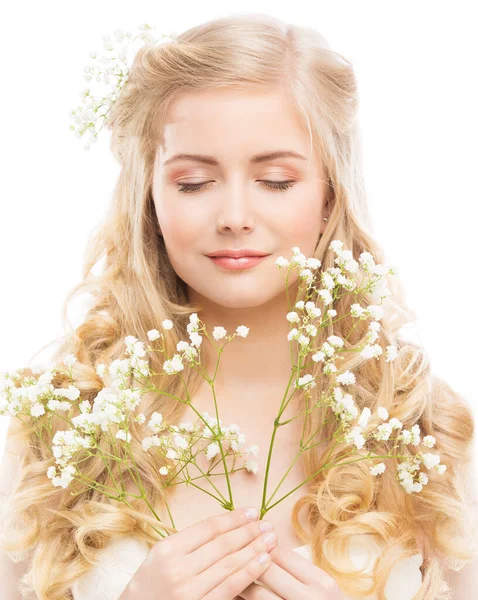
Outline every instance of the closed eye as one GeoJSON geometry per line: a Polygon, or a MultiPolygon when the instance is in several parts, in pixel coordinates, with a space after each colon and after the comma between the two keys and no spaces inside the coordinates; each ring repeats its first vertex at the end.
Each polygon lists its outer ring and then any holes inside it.
{"type": "MultiPolygon", "coordinates": [[[[265,184],[268,188],[277,190],[284,191],[288,189],[293,186],[297,182],[293,181],[273,181],[259,180],[260,182],[265,184]]],[[[202,182],[200,183],[190,184],[186,183],[178,184],[180,187],[177,191],[186,193],[191,192],[199,191],[203,189],[209,182],[202,182]]]]}

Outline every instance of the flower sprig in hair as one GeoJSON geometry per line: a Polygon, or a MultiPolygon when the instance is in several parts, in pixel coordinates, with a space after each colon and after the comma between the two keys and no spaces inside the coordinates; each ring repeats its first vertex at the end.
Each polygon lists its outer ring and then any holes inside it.
{"type": "Polygon", "coordinates": [[[82,103],[68,113],[74,122],[69,128],[80,139],[86,136],[85,149],[89,150],[91,143],[95,143],[100,132],[108,120],[108,114],[112,106],[116,101],[123,86],[129,80],[130,64],[131,60],[129,56],[133,47],[139,39],[143,45],[155,45],[163,41],[168,41],[174,38],[165,34],[157,34],[154,27],[147,23],[138,26],[139,33],[133,36],[132,32],[117,29],[113,32],[113,36],[103,36],[103,47],[107,53],[100,56],[95,51],[89,52],[93,63],[84,67],[85,79],[89,81],[103,82],[108,88],[105,94],[94,96],[89,86],[80,92],[82,103]]]}

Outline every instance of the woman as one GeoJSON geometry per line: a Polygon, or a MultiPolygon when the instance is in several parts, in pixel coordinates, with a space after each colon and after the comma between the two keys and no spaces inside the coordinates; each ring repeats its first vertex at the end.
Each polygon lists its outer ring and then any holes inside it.
{"type": "MultiPolygon", "coordinates": [[[[92,401],[104,385],[96,367],[121,355],[126,334],[147,340],[147,333],[169,318],[174,326],[164,333],[169,357],[173,355],[178,342],[188,338],[188,318],[196,313],[209,331],[219,324],[229,331],[245,323],[251,335],[227,345],[214,386],[223,422],[238,422],[250,441],[269,440],[278,403],[290,378],[289,306],[283,279],[273,261],[297,245],[306,256],[319,258],[323,269],[334,265],[329,243],[337,238],[356,254],[369,251],[379,263],[384,255],[371,233],[362,175],[357,115],[358,101],[356,79],[349,61],[332,51],[322,36],[310,28],[288,26],[269,17],[243,15],[218,19],[190,29],[170,43],[138,50],[128,81],[111,110],[107,125],[112,132],[112,149],[122,166],[109,215],[89,244],[84,280],[74,291],[91,291],[94,300],[83,324],[66,335],[55,359],[74,353],[73,377],[82,397],[92,401]],[[263,253],[266,257],[245,269],[232,268],[208,255],[245,249],[263,253]],[[106,260],[100,275],[91,270],[102,257],[106,260]]],[[[148,526],[149,508],[141,501],[132,499],[129,506],[92,491],[74,497],[45,478],[45,464],[52,457],[31,443],[29,432],[13,419],[6,449],[22,463],[17,482],[3,476],[4,494],[10,494],[9,518],[23,522],[24,538],[13,544],[14,527],[4,527],[4,543],[12,558],[23,558],[15,572],[7,562],[12,599],[20,583],[42,600],[109,598],[268,599],[351,598],[363,591],[371,598],[441,598],[450,584],[459,600],[469,598],[464,590],[473,573],[469,529],[475,506],[468,489],[474,422],[467,402],[432,374],[425,350],[399,337],[400,326],[412,317],[395,281],[389,281],[393,302],[379,332],[380,342],[397,344],[396,360],[361,361],[346,356],[340,371],[353,364],[355,403],[373,410],[382,405],[407,428],[419,422],[422,434],[436,437],[436,449],[448,468],[443,475],[432,476],[419,494],[404,494],[391,468],[374,478],[363,461],[321,472],[267,513],[278,538],[267,546],[257,520],[248,521],[242,507],[260,507],[262,480],[243,470],[233,475],[235,511],[221,511],[216,499],[190,486],[161,487],[158,471],[162,463],[142,449],[140,423],[133,430],[132,448],[152,507],[166,524],[165,493],[175,521],[165,540],[148,526]],[[359,544],[356,556],[377,553],[376,573],[347,572],[347,543],[353,539],[359,544]],[[252,562],[262,549],[270,556],[270,563],[252,562]]],[[[142,399],[141,412],[148,416],[156,411],[177,425],[193,415],[189,407],[171,397],[184,395],[183,382],[162,372],[162,356],[151,355],[156,387],[171,395],[149,393],[142,399]]],[[[325,451],[339,457],[342,449],[325,441],[335,429],[333,422],[322,429],[323,443],[305,453],[288,476],[288,490],[315,474],[325,451]]],[[[270,485],[287,470],[296,451],[302,422],[299,418],[279,430],[270,485]]],[[[210,388],[195,369],[182,373],[194,406],[201,412],[214,410],[210,388]]],[[[216,359],[213,346],[204,336],[202,350],[206,372],[212,377],[216,359]]],[[[339,320],[317,335],[347,337],[351,322],[339,320]]],[[[97,480],[107,484],[109,475],[100,458],[92,458],[87,467],[97,480]]],[[[307,431],[316,431],[328,413],[323,407],[310,414],[307,431]]],[[[337,302],[340,314],[350,308],[350,295],[337,302]]],[[[289,279],[289,294],[295,299],[299,277],[289,279]]],[[[64,423],[59,420],[45,439],[49,442],[64,423]]],[[[323,385],[319,376],[313,392],[319,398],[323,385]]],[[[125,469],[128,491],[138,491],[125,469]]],[[[215,483],[223,493],[227,488],[224,476],[215,483]]],[[[366,331],[356,328],[354,340],[357,344],[366,331]]],[[[303,407],[298,399],[290,415],[303,407]]]]}

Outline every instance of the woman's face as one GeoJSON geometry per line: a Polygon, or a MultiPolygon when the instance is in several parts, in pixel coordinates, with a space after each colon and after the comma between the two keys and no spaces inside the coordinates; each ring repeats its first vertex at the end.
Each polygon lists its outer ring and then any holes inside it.
{"type": "MultiPolygon", "coordinates": [[[[209,301],[225,307],[245,308],[262,304],[285,292],[284,275],[274,263],[279,255],[291,259],[291,248],[297,245],[306,256],[312,256],[320,234],[324,228],[323,213],[326,185],[320,162],[316,156],[310,156],[308,133],[301,126],[288,99],[281,91],[244,91],[221,89],[184,94],[169,108],[163,132],[164,145],[159,144],[154,168],[153,197],[160,228],[171,264],[179,277],[187,284],[191,301],[209,301]],[[221,249],[247,249],[270,253],[266,258],[251,268],[239,270],[229,270],[214,263],[206,254],[221,249]],[[288,150],[304,157],[281,156],[264,160],[253,159],[257,155],[288,150]],[[196,154],[210,157],[206,160],[173,157],[178,154],[196,154]],[[283,190],[274,188],[273,183],[288,181],[283,190]]],[[[289,277],[289,287],[297,281],[297,270],[289,277]]]]}

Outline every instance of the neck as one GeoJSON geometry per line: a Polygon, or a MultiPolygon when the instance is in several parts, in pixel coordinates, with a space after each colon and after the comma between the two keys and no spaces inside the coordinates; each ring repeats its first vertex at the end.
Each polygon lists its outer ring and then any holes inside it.
{"type": "MultiPolygon", "coordinates": [[[[251,414],[258,412],[258,393],[260,400],[260,415],[269,418],[276,415],[291,375],[292,360],[296,360],[294,348],[291,357],[291,343],[286,339],[291,327],[286,315],[290,310],[285,292],[266,303],[258,306],[243,308],[229,308],[212,303],[203,297],[191,297],[192,301],[201,305],[202,309],[197,315],[204,324],[213,344],[204,335],[201,347],[201,362],[210,379],[214,376],[218,359],[218,349],[226,343],[220,357],[214,384],[220,414],[235,414],[247,411],[251,414]],[[215,326],[225,327],[228,335],[232,335],[239,325],[244,325],[250,329],[246,338],[238,336],[228,344],[224,339],[216,341],[211,334],[215,326]]],[[[209,384],[204,381],[204,389],[209,396],[208,405],[212,410],[214,406],[209,384]]],[[[295,298],[293,289],[291,298],[295,298]]]]}

